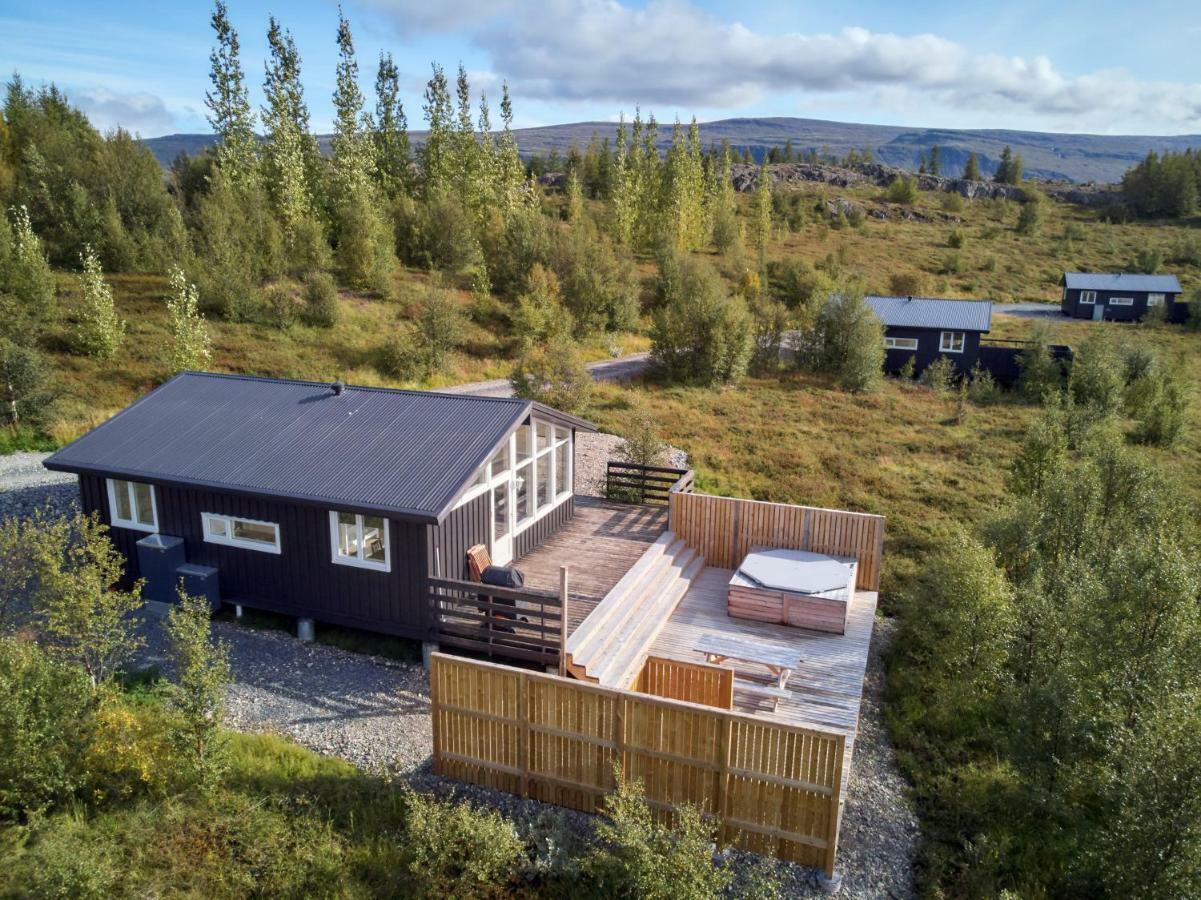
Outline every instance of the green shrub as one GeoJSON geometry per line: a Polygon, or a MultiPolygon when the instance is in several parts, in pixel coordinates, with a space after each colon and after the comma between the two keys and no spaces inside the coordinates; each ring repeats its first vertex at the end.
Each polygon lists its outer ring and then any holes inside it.
{"type": "Polygon", "coordinates": [[[622,777],[618,770],[618,788],[605,801],[606,818],[597,825],[598,846],[586,859],[583,866],[585,882],[593,895],[633,900],[711,900],[722,895],[733,879],[728,868],[715,866],[713,861],[715,828],[692,807],[679,809],[675,830],[656,824],[654,814],[648,805],[640,782],[622,777]]]}
{"type": "Polygon", "coordinates": [[[1044,199],[1039,199],[1042,195],[1031,191],[1029,196],[1024,199],[1018,219],[1016,229],[1019,234],[1032,236],[1038,234],[1041,230],[1044,218],[1044,199]]]}
{"type": "Polygon", "coordinates": [[[526,350],[519,359],[511,379],[514,395],[520,398],[535,401],[566,412],[578,414],[584,411],[592,392],[594,381],[577,346],[568,333],[563,333],[526,350]]]}
{"type": "Polygon", "coordinates": [[[1160,271],[1163,263],[1163,253],[1156,247],[1142,247],[1137,252],[1131,267],[1137,272],[1149,274],[1154,274],[1160,271]]]}
{"type": "Polygon", "coordinates": [[[923,273],[911,271],[909,272],[895,272],[889,275],[888,291],[892,296],[913,297],[923,297],[926,289],[926,280],[923,273]]]}
{"type": "Polygon", "coordinates": [[[1135,423],[1131,436],[1135,442],[1170,448],[1178,443],[1185,430],[1188,421],[1189,393],[1187,386],[1174,371],[1160,365],[1153,365],[1129,381],[1125,393],[1126,413],[1135,423]]]}
{"type": "Polygon", "coordinates": [[[659,423],[649,409],[639,407],[631,417],[630,423],[624,431],[622,443],[617,446],[617,455],[625,462],[643,466],[664,466],[668,445],[660,436],[659,423]]]}
{"type": "Polygon", "coordinates": [[[304,307],[300,315],[305,323],[316,327],[331,328],[338,323],[341,313],[339,298],[334,280],[327,272],[311,272],[305,277],[303,295],[304,307]]]}
{"type": "Polygon", "coordinates": [[[261,293],[260,307],[267,323],[280,330],[287,330],[294,326],[304,313],[304,302],[297,292],[295,286],[289,282],[276,282],[264,288],[261,293]]]}
{"type": "Polygon", "coordinates": [[[889,185],[886,191],[885,197],[890,202],[904,204],[911,204],[916,201],[918,194],[917,182],[915,178],[904,175],[898,175],[889,185]]]}
{"type": "Polygon", "coordinates": [[[936,360],[925,367],[920,375],[920,383],[930,388],[940,396],[947,396],[959,379],[959,375],[953,362],[947,356],[939,356],[936,360]]]}
{"type": "Polygon", "coordinates": [[[393,209],[393,217],[398,253],[401,259],[411,265],[454,273],[460,272],[480,259],[480,251],[471,215],[457,200],[444,194],[439,194],[429,200],[417,200],[403,196],[398,199],[393,209]]]}
{"type": "Polygon", "coordinates": [[[861,286],[845,282],[839,290],[829,296],[816,316],[812,332],[803,336],[797,350],[797,363],[834,375],[845,391],[866,392],[874,389],[882,379],[885,356],[883,325],[865,301],[861,286]]]}
{"type": "Polygon", "coordinates": [[[1051,354],[1049,333],[1045,327],[1039,326],[1034,329],[1029,344],[1021,350],[1017,362],[1019,370],[1018,390],[1026,399],[1036,402],[1045,402],[1050,397],[1057,395],[1063,384],[1062,366],[1051,354]]]}
{"type": "Polygon", "coordinates": [[[947,246],[955,249],[959,249],[963,248],[966,242],[966,235],[962,228],[954,228],[949,233],[947,241],[947,246]]]}
{"type": "Polygon", "coordinates": [[[465,332],[466,318],[458,298],[438,280],[434,279],[423,290],[418,301],[415,321],[419,343],[423,354],[426,371],[431,373],[440,371],[445,367],[448,356],[457,347],[465,332]]]}
{"type": "Polygon", "coordinates": [[[35,348],[0,338],[0,423],[11,426],[29,426],[37,428],[43,425],[51,418],[54,395],[51,390],[51,371],[44,357],[35,348]]]}
{"type": "Polygon", "coordinates": [[[525,852],[524,846],[513,827],[494,811],[474,809],[466,803],[441,801],[406,790],[406,821],[402,841],[412,888],[417,896],[431,898],[469,898],[479,900],[511,896],[525,852]]]}
{"type": "Polygon", "coordinates": [[[13,638],[0,638],[0,757],[0,819],[11,821],[70,799],[84,783],[83,757],[88,741],[93,696],[87,677],[75,666],[53,659],[35,645],[13,638]]]}
{"type": "Polygon", "coordinates": [[[639,313],[638,286],[630,263],[618,255],[610,239],[589,223],[584,221],[559,234],[553,244],[551,262],[559,280],[563,303],[572,316],[578,333],[587,334],[599,331],[626,331],[635,325],[639,313]]]}
{"type": "Polygon", "coordinates": [[[910,354],[898,371],[898,377],[904,381],[909,382],[915,380],[916,362],[916,354],[910,354]]]}
{"type": "Polygon", "coordinates": [[[403,381],[419,380],[429,374],[428,359],[422,348],[415,326],[411,322],[401,321],[388,336],[378,352],[377,367],[382,375],[403,381]]]}
{"type": "Polygon", "coordinates": [[[504,219],[492,222],[484,234],[483,247],[487,268],[496,291],[505,297],[514,297],[524,287],[528,275],[536,264],[550,265],[552,253],[552,232],[547,219],[540,211],[520,207],[510,212],[504,219]]]}
{"type": "Polygon", "coordinates": [[[950,213],[961,213],[965,208],[965,200],[957,191],[947,191],[942,194],[941,199],[941,206],[944,211],[950,213]]]}
{"type": "Polygon", "coordinates": [[[977,362],[970,375],[970,383],[968,389],[970,401],[979,405],[987,405],[995,401],[999,395],[999,388],[992,374],[977,362]]]}
{"type": "Polygon", "coordinates": [[[937,273],[944,275],[957,275],[963,273],[966,268],[963,254],[957,250],[948,253],[944,256],[937,273]]]}
{"type": "Polygon", "coordinates": [[[731,296],[725,284],[708,263],[691,256],[684,256],[672,263],[679,275],[670,282],[664,302],[654,313],[651,332],[652,346],[650,357],[653,368],[667,381],[709,384],[737,381],[745,375],[752,353],[752,324],[744,302],[739,298],[731,296]]]}
{"type": "Polygon", "coordinates": [[[390,297],[394,291],[393,276],[397,265],[394,232],[380,212],[377,199],[369,189],[362,187],[340,201],[335,208],[336,260],[342,280],[352,288],[371,291],[383,297],[390,297]]]}
{"type": "Polygon", "coordinates": [[[1068,393],[1074,405],[1089,407],[1102,417],[1116,414],[1122,407],[1125,386],[1124,367],[1114,344],[1104,332],[1094,330],[1076,352],[1068,378],[1068,393]]]}

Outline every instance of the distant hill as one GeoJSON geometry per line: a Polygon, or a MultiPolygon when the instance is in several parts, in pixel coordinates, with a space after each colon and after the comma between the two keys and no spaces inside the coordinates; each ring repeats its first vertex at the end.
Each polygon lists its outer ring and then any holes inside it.
{"type": "MultiPolygon", "coordinates": [[[[878,162],[915,171],[920,156],[938,144],[944,174],[959,174],[970,152],[976,151],[985,175],[992,172],[1005,144],[1021,155],[1031,177],[1078,182],[1114,182],[1147,152],[1201,148],[1201,135],[1163,136],[1061,134],[1003,130],[965,130],[897,127],[783,117],[727,119],[700,125],[703,143],[710,144],[726,140],[739,150],[750,148],[757,158],[773,147],[781,147],[790,139],[798,153],[810,150],[841,157],[853,149],[870,148],[878,162]]],[[[610,122],[582,122],[517,130],[518,143],[523,154],[567,152],[573,142],[583,147],[594,133],[612,136],[616,126],[610,122]]],[[[213,142],[209,134],[176,134],[144,140],[164,167],[181,152],[196,154],[213,142]]],[[[660,124],[660,145],[665,148],[670,140],[671,126],[660,124]]],[[[328,137],[320,137],[323,151],[328,147],[328,137]]],[[[415,132],[412,137],[419,144],[423,133],[415,132]]]]}

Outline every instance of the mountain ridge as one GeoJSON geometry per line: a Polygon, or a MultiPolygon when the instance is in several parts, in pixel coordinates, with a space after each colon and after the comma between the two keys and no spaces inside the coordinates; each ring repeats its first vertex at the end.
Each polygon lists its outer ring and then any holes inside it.
{"type": "MultiPolygon", "coordinates": [[[[810,151],[838,157],[870,147],[877,162],[916,171],[920,156],[939,145],[943,173],[960,174],[970,152],[976,152],[985,175],[994,171],[1002,149],[1007,145],[1023,157],[1028,176],[1059,181],[1112,183],[1150,151],[1159,152],[1201,148],[1201,135],[1112,135],[1078,134],[999,129],[955,129],[863,124],[790,117],[738,117],[699,124],[702,142],[707,145],[728,141],[739,150],[750,149],[757,160],[772,147],[782,147],[789,139],[798,153],[810,151]]],[[[588,121],[515,129],[521,154],[567,153],[573,143],[583,148],[594,132],[602,137],[615,135],[616,122],[588,121]]],[[[165,168],[182,151],[194,156],[215,142],[211,134],[173,134],[142,140],[165,168]]],[[[658,139],[660,149],[670,145],[672,126],[660,124],[658,139]]],[[[324,153],[328,150],[329,135],[317,136],[324,153]]],[[[421,144],[425,132],[411,132],[414,143],[421,144]]]]}

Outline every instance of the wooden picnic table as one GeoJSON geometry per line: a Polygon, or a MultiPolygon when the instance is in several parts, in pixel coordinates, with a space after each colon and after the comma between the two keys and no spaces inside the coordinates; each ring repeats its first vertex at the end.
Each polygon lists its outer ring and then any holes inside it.
{"type": "Polygon", "coordinates": [[[705,634],[698,639],[695,648],[704,653],[708,662],[718,665],[727,659],[765,666],[777,680],[777,688],[784,689],[792,672],[801,664],[800,654],[793,649],[727,635],[705,634]]]}

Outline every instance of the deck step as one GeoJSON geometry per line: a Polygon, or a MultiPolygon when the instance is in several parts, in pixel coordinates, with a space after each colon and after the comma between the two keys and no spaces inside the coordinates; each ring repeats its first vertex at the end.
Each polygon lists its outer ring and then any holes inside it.
{"type": "Polygon", "coordinates": [[[671,555],[667,565],[662,567],[656,580],[628,603],[628,612],[621,627],[612,631],[603,651],[594,658],[600,660],[600,667],[589,665],[590,674],[595,674],[602,685],[614,686],[632,657],[636,656],[643,644],[645,632],[657,621],[683,571],[696,556],[695,551],[684,546],[671,555]]]}
{"type": "Polygon", "coordinates": [[[647,579],[655,577],[660,566],[664,564],[664,554],[671,545],[677,543],[677,539],[671,531],[664,531],[631,568],[606,595],[581,624],[568,638],[566,648],[573,658],[584,658],[593,651],[598,642],[603,642],[614,616],[619,615],[623,604],[647,579]]]}
{"type": "Polygon", "coordinates": [[[567,640],[567,666],[575,677],[603,684],[624,687],[637,676],[653,642],[687,591],[692,581],[705,567],[705,559],[669,530],[651,546],[567,640]]]}
{"type": "Polygon", "coordinates": [[[598,678],[599,683],[628,688],[641,671],[649,654],[650,649],[690,587],[693,579],[702,571],[705,565],[704,558],[694,553],[677,575],[674,581],[656,602],[653,614],[648,614],[645,624],[622,656],[621,669],[615,668],[612,675],[607,678],[598,678]]]}

